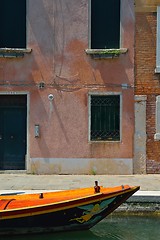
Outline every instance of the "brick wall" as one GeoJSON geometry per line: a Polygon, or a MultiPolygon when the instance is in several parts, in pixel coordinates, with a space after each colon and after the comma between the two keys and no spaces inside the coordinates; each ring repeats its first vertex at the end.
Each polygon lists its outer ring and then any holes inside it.
{"type": "Polygon", "coordinates": [[[146,118],[146,124],[147,142],[146,146],[147,152],[147,173],[160,173],[160,142],[154,140],[155,128],[155,121],[156,115],[155,117],[156,105],[156,95],[154,94],[148,94],[147,99],[146,118]]]}
{"type": "Polygon", "coordinates": [[[158,95],[160,95],[160,74],[155,74],[156,60],[156,25],[157,17],[155,12],[147,12],[136,12],[136,27],[135,50],[135,95],[147,95],[146,118],[147,144],[146,142],[146,155],[147,173],[160,173],[160,142],[154,140],[155,128],[155,119],[156,97],[158,95]]]}

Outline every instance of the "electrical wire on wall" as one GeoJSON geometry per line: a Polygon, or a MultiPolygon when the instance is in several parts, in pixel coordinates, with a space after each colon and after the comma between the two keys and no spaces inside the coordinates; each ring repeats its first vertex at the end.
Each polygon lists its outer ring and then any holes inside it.
{"type": "Polygon", "coordinates": [[[135,87],[127,84],[116,84],[112,83],[98,84],[94,83],[96,84],[74,84],[76,83],[72,84],[73,83],[66,84],[48,83],[44,83],[42,84],[41,82],[39,83],[4,83],[5,82],[1,83],[0,81],[0,87],[23,87],[34,88],[36,87],[41,89],[44,88],[53,88],[57,90],[64,91],[76,91],[84,89],[97,89],[109,87],[124,88],[125,86],[125,89],[132,88],[134,88],[135,87]],[[43,88],[42,86],[43,84],[43,88]]]}

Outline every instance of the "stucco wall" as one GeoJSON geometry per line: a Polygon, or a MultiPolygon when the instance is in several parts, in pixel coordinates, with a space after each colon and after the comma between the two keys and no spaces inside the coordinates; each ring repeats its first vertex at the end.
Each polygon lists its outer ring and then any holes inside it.
{"type": "Polygon", "coordinates": [[[80,164],[82,169],[81,173],[92,173],[96,164],[96,174],[131,174],[133,171],[132,167],[133,163],[134,109],[134,43],[134,1],[128,0],[122,0],[121,25],[121,47],[128,49],[127,53],[113,59],[97,60],[91,58],[84,50],[88,48],[89,38],[89,1],[85,0],[29,0],[27,6],[27,36],[28,48],[32,48],[32,52],[21,59],[0,59],[1,64],[0,73],[0,80],[10,84],[7,86],[1,86],[0,91],[29,91],[28,118],[28,148],[26,159],[28,172],[41,173],[45,169],[45,173],[59,173],[59,170],[55,171],[57,164],[61,164],[58,169],[64,169],[64,166],[68,163],[67,173],[77,173],[72,167],[75,158],[77,165],[77,172],[80,164]],[[122,94],[121,137],[121,142],[104,142],[92,143],[88,141],[89,117],[88,94],[92,92],[117,92],[122,94]],[[35,139],[34,132],[34,125],[39,123],[40,129],[40,137],[35,139]],[[48,95],[53,93],[54,97],[53,103],[49,101],[48,95]],[[44,82],[44,88],[38,89],[39,82],[44,82]],[[128,84],[127,90],[122,88],[122,84],[128,84]],[[108,164],[110,166],[108,169],[103,166],[108,164]],[[94,160],[93,168],[89,167],[94,160]],[[9,85],[16,82],[17,86],[9,85]],[[19,83],[24,84],[20,86],[19,83]]]}

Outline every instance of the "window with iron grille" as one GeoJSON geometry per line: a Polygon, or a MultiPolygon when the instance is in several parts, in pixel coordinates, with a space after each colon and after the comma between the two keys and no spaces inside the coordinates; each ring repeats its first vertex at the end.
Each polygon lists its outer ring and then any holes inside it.
{"type": "Polygon", "coordinates": [[[109,0],[111,1],[105,0],[91,0],[91,48],[94,49],[116,49],[120,48],[120,0],[109,0]]]}
{"type": "Polygon", "coordinates": [[[0,17],[0,48],[26,48],[26,0],[1,0],[0,3],[1,10],[0,17]]]}
{"type": "Polygon", "coordinates": [[[119,141],[120,139],[120,95],[91,95],[90,98],[90,109],[91,113],[90,120],[90,140],[93,141],[119,141]]]}

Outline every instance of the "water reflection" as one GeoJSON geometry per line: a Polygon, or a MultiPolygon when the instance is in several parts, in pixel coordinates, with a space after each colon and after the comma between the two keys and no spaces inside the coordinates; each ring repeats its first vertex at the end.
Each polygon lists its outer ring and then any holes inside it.
{"type": "Polygon", "coordinates": [[[98,225],[93,229],[91,230],[95,233],[93,234],[98,236],[97,240],[98,239],[109,240],[154,240],[158,239],[157,236],[160,236],[160,229],[159,225],[160,221],[160,217],[158,216],[120,216],[122,217],[111,216],[101,223],[99,228],[98,229],[98,225]]]}
{"type": "Polygon", "coordinates": [[[59,240],[92,240],[96,240],[100,238],[92,232],[90,231],[80,231],[82,232],[77,231],[77,232],[58,233],[52,234],[54,233],[46,234],[40,234],[21,236],[15,236],[11,238],[12,237],[5,237],[2,239],[7,240],[29,240],[54,240],[52,239],[59,240]]]}
{"type": "Polygon", "coordinates": [[[160,229],[159,225],[160,221],[160,217],[159,216],[155,217],[151,216],[119,216],[111,215],[111,216],[107,218],[93,228],[89,231],[73,232],[62,233],[50,234],[46,234],[18,236],[7,237],[0,238],[0,239],[7,240],[43,240],[54,240],[52,239],[61,240],[154,240],[159,239],[160,233],[160,229]]]}

